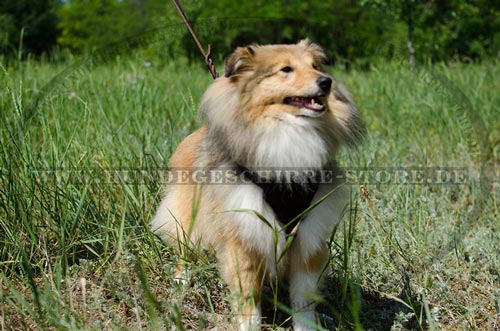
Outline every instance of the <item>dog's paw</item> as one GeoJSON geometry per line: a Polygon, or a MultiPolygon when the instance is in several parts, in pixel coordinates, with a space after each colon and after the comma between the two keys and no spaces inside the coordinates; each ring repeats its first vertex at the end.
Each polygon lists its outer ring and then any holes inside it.
{"type": "Polygon", "coordinates": [[[319,327],[320,328],[314,327],[308,323],[307,324],[300,322],[294,322],[293,326],[293,330],[296,331],[313,331],[324,330],[323,328],[319,327]]]}
{"type": "Polygon", "coordinates": [[[185,267],[184,269],[183,266],[180,264],[179,264],[174,275],[174,280],[177,284],[185,286],[189,286],[191,278],[190,274],[185,267]]]}
{"type": "Polygon", "coordinates": [[[260,326],[260,315],[252,315],[252,316],[242,319],[240,319],[239,324],[239,330],[242,331],[258,331],[261,329],[260,326]]]}
{"type": "Polygon", "coordinates": [[[300,325],[302,326],[294,326],[293,330],[296,331],[316,331],[319,329],[313,328],[309,328],[311,327],[300,325]]]}
{"type": "Polygon", "coordinates": [[[318,323],[316,316],[314,311],[309,310],[303,311],[299,313],[294,314],[293,319],[293,331],[310,331],[323,330],[318,323]]]}

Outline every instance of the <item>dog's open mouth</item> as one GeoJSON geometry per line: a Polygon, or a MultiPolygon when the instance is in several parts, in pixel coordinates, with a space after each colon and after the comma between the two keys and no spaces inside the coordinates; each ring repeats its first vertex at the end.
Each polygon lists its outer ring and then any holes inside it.
{"type": "Polygon", "coordinates": [[[317,112],[322,112],[325,108],[324,102],[318,97],[287,97],[284,101],[285,104],[294,106],[300,108],[304,108],[317,112]]]}

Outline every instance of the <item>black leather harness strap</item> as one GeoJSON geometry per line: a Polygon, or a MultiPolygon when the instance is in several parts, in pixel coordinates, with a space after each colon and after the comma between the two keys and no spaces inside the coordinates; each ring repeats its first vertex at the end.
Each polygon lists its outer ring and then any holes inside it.
{"type": "Polygon", "coordinates": [[[284,183],[277,180],[272,180],[260,178],[258,174],[240,165],[236,166],[238,175],[242,175],[248,180],[262,189],[264,200],[270,205],[279,221],[286,226],[284,231],[289,235],[295,235],[299,223],[301,219],[294,220],[298,215],[309,207],[313,198],[317,191],[319,186],[317,178],[304,178],[305,182],[295,183],[297,182],[284,183]]]}

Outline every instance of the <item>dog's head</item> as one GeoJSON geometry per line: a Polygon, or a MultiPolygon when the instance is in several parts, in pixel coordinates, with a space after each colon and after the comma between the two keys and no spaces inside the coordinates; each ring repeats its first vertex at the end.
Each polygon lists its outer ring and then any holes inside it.
{"type": "Polygon", "coordinates": [[[225,76],[217,79],[206,92],[201,105],[201,110],[205,117],[210,132],[216,134],[222,145],[226,146],[233,159],[246,159],[242,163],[247,164],[253,160],[265,160],[256,164],[293,165],[307,165],[322,166],[341,144],[356,145],[362,136],[364,127],[353,101],[348,91],[323,69],[327,57],[322,48],[306,39],[291,45],[256,45],[238,48],[227,58],[225,76]],[[282,163],[277,161],[280,155],[282,163]]]}
{"type": "Polygon", "coordinates": [[[322,70],[326,57],[322,49],[317,45],[307,40],[302,40],[296,45],[273,45],[240,47],[229,57],[226,64],[225,77],[229,79],[231,83],[236,84],[244,91],[251,91],[251,112],[255,115],[278,116],[284,111],[297,116],[316,117],[321,116],[327,109],[327,100],[332,88],[333,79],[322,70]]]}

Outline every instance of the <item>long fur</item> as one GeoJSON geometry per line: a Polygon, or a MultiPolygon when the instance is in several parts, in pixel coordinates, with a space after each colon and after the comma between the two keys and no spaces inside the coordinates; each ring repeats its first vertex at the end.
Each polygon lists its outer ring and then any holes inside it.
{"type": "MultiPolygon", "coordinates": [[[[356,107],[348,90],[322,70],[326,56],[321,48],[307,39],[293,45],[255,45],[236,49],[226,62],[225,76],[217,79],[206,91],[200,108],[205,124],[182,142],[170,160],[170,169],[206,169],[219,170],[224,174],[225,184],[170,184],[150,226],[157,234],[183,251],[192,245],[201,245],[213,250],[218,260],[221,277],[227,282],[234,299],[233,304],[241,330],[257,329],[260,318],[260,292],[263,280],[267,274],[288,276],[290,283],[291,306],[298,316],[294,316],[294,330],[311,330],[306,320],[314,319],[314,304],[310,298],[316,291],[321,274],[328,257],[326,242],[345,211],[348,193],[342,182],[320,183],[311,203],[326,198],[306,215],[298,227],[292,245],[286,247],[287,233],[284,229],[284,220],[277,219],[275,210],[267,202],[262,188],[255,184],[249,184],[234,170],[243,167],[252,171],[263,169],[295,169],[299,171],[319,171],[330,165],[341,145],[355,146],[363,136],[364,127],[356,107]],[[326,107],[322,113],[286,104],[289,97],[307,97],[318,93],[318,77],[329,77],[332,83],[327,95],[320,98],[326,107]]],[[[278,185],[287,185],[286,178],[276,174],[272,179],[278,185]]]]}

